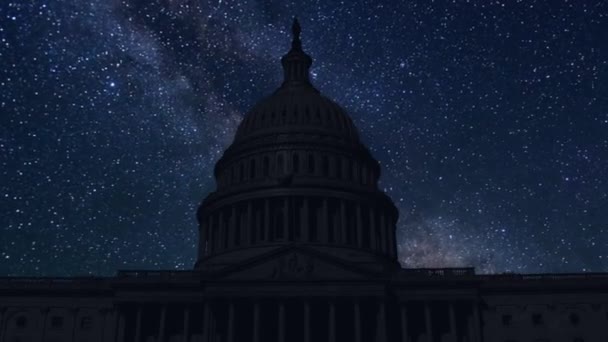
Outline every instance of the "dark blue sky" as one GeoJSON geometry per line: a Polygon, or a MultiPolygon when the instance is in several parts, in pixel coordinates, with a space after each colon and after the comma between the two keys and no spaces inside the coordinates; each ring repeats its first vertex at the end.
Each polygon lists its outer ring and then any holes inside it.
{"type": "Polygon", "coordinates": [[[113,274],[117,268],[187,269],[193,266],[197,240],[195,208],[213,186],[212,166],[230,142],[240,120],[257,100],[273,91],[281,82],[280,58],[289,48],[289,28],[294,14],[301,20],[303,47],[313,58],[312,77],[318,89],[344,106],[359,127],[362,136],[384,168],[381,184],[402,211],[398,231],[402,263],[409,267],[476,266],[479,272],[561,272],[608,271],[608,5],[601,1],[347,1],[289,2],[279,1],[97,0],[47,1],[4,1],[0,5],[0,275],[54,275],[113,274]]]}

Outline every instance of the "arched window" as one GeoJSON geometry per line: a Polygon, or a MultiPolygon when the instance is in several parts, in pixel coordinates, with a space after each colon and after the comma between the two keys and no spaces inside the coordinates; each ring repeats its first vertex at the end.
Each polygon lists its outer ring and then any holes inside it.
{"type": "Polygon", "coordinates": [[[277,175],[280,176],[284,174],[284,158],[282,154],[283,153],[279,153],[277,157],[277,175]]]}
{"type": "Polygon", "coordinates": [[[83,330],[91,330],[93,326],[93,318],[90,316],[85,316],[81,318],[80,323],[80,328],[83,330]]]}
{"type": "Polygon", "coordinates": [[[324,157],[323,155],[322,173],[325,177],[329,176],[329,159],[327,155],[325,155],[324,157]]]}
{"type": "Polygon", "coordinates": [[[27,327],[27,319],[25,316],[21,315],[22,316],[17,317],[15,321],[16,328],[23,329],[27,327]]]}
{"type": "Polygon", "coordinates": [[[342,158],[339,156],[335,158],[335,165],[336,169],[335,174],[338,179],[341,179],[342,177],[342,158]]]}
{"type": "Polygon", "coordinates": [[[292,159],[293,157],[292,163],[293,161],[293,173],[299,173],[299,157],[298,153],[294,153],[292,159]]]}
{"type": "Polygon", "coordinates": [[[269,157],[268,156],[264,156],[263,161],[263,175],[264,177],[268,177],[269,175],[270,168],[270,164],[269,157]]]}
{"type": "Polygon", "coordinates": [[[315,165],[314,158],[313,154],[309,154],[308,157],[308,171],[310,174],[314,174],[315,170],[315,165]]]}
{"type": "Polygon", "coordinates": [[[332,127],[333,127],[333,119],[331,109],[327,109],[326,114],[326,120],[327,126],[332,127]]]}
{"type": "Polygon", "coordinates": [[[361,173],[361,183],[364,185],[368,184],[367,183],[367,171],[365,166],[362,166],[361,173]]]}
{"type": "Polygon", "coordinates": [[[256,169],[255,171],[256,166],[255,159],[251,159],[250,162],[250,168],[249,173],[250,173],[249,177],[250,179],[254,179],[255,177],[256,169]]]}
{"type": "Polygon", "coordinates": [[[274,222],[274,235],[275,239],[283,239],[284,235],[284,218],[285,212],[284,214],[283,208],[276,208],[274,222]]]}
{"type": "Polygon", "coordinates": [[[64,318],[61,316],[51,316],[50,323],[50,328],[55,329],[61,329],[63,326],[64,322],[64,318]]]}
{"type": "Polygon", "coordinates": [[[346,117],[345,119],[343,115],[339,115],[339,114],[336,110],[336,116],[341,119],[338,119],[339,123],[340,121],[340,126],[341,128],[345,128],[348,127],[348,123],[346,121],[346,117]]]}
{"type": "Polygon", "coordinates": [[[571,313],[569,316],[569,319],[573,326],[574,325],[578,325],[580,321],[580,319],[579,315],[575,313],[571,313]]]}
{"type": "Polygon", "coordinates": [[[296,106],[294,106],[294,111],[293,116],[291,121],[295,123],[299,123],[299,116],[298,107],[296,106]]]}

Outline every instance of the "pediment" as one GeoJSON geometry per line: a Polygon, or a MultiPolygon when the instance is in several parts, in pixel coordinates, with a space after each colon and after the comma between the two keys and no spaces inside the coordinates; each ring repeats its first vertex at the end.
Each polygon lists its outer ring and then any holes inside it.
{"type": "Polygon", "coordinates": [[[369,279],[373,275],[366,271],[361,269],[354,265],[350,265],[336,258],[303,248],[299,247],[289,247],[260,256],[223,270],[216,275],[215,279],[230,280],[344,280],[369,279]]]}

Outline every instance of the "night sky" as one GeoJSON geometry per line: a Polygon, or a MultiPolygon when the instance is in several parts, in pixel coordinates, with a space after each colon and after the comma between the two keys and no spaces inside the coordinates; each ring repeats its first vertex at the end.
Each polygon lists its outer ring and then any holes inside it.
{"type": "Polygon", "coordinates": [[[381,186],[394,200],[402,213],[397,230],[401,262],[408,267],[476,266],[477,272],[563,272],[608,271],[608,4],[602,1],[370,1],[285,2],[281,1],[125,0],[5,1],[0,2],[0,275],[113,275],[117,269],[189,269],[194,265],[198,235],[195,211],[202,198],[215,187],[211,171],[248,109],[282,82],[281,56],[289,50],[291,20],[296,14],[301,22],[304,49],[314,60],[311,72],[314,85],[348,111],[383,170],[381,186]]]}

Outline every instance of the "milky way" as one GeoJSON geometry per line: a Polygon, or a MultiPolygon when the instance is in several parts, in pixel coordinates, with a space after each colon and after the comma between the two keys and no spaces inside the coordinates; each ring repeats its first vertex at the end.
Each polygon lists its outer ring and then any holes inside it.
{"type": "Polygon", "coordinates": [[[257,100],[272,92],[281,82],[280,58],[289,48],[289,25],[294,14],[301,20],[304,50],[313,57],[313,84],[348,110],[367,145],[382,165],[381,187],[394,199],[402,214],[397,229],[401,262],[408,267],[476,266],[478,272],[563,272],[608,271],[608,25],[608,6],[602,1],[350,1],[289,2],[150,0],[2,1],[0,9],[0,275],[112,275],[118,269],[188,269],[193,266],[198,238],[195,210],[201,199],[214,188],[213,165],[230,142],[238,124],[257,100]]]}

